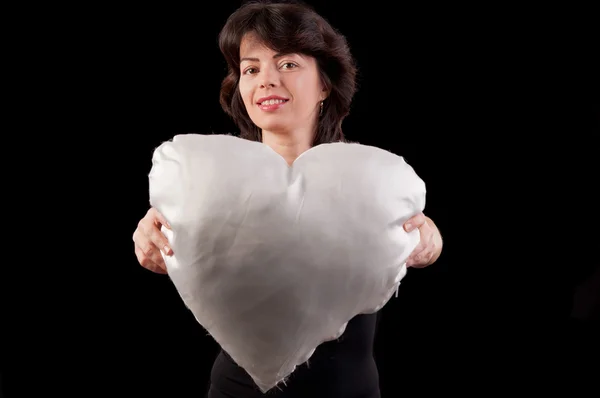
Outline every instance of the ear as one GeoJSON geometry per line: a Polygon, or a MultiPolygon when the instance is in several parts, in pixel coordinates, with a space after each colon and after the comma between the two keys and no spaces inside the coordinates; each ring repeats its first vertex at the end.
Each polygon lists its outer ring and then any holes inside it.
{"type": "Polygon", "coordinates": [[[320,101],[324,101],[329,95],[329,90],[324,86],[323,86],[320,97],[320,101]]]}
{"type": "Polygon", "coordinates": [[[327,83],[324,78],[322,75],[320,80],[321,86],[320,101],[323,101],[329,96],[330,92],[327,83]]]}

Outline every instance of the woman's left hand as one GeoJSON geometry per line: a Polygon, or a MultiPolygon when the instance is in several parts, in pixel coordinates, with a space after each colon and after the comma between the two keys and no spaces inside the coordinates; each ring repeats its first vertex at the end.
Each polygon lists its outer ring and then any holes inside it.
{"type": "Polygon", "coordinates": [[[437,260],[441,253],[443,243],[441,235],[438,229],[432,220],[425,216],[422,212],[408,219],[404,225],[405,230],[409,232],[418,227],[420,234],[420,242],[412,252],[407,261],[407,267],[423,268],[433,263],[437,260]]]}

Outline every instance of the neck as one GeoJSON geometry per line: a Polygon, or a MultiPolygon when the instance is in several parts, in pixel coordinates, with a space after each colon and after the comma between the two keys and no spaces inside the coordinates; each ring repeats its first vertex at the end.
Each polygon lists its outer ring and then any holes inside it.
{"type": "Polygon", "coordinates": [[[314,135],[303,132],[288,133],[278,132],[272,132],[264,130],[262,132],[262,142],[270,147],[281,156],[285,159],[287,163],[291,166],[298,156],[307,150],[311,147],[314,135]]]}

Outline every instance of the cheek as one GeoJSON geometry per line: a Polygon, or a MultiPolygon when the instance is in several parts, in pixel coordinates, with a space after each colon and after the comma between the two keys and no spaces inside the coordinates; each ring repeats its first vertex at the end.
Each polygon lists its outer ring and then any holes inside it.
{"type": "Polygon", "coordinates": [[[292,84],[293,88],[293,92],[297,94],[301,98],[297,98],[303,103],[306,103],[307,106],[311,106],[318,101],[318,99],[320,92],[320,87],[318,79],[317,79],[312,76],[303,76],[295,80],[292,84]]]}
{"type": "Polygon", "coordinates": [[[240,82],[240,83],[238,87],[239,92],[244,104],[247,108],[251,105],[252,101],[252,93],[250,89],[247,85],[240,82]]]}

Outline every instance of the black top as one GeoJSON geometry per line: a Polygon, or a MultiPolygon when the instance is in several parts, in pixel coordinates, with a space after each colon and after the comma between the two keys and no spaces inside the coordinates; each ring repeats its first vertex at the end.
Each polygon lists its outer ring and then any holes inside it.
{"type": "Polygon", "coordinates": [[[297,367],[286,382],[264,394],[257,388],[250,376],[223,351],[216,358],[211,374],[211,386],[207,398],[263,398],[267,397],[286,398],[317,398],[321,397],[334,398],[380,398],[378,370],[373,356],[373,348],[378,316],[374,314],[357,316],[349,322],[344,333],[339,339],[324,343],[318,347],[308,362],[297,367]]]}

